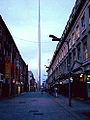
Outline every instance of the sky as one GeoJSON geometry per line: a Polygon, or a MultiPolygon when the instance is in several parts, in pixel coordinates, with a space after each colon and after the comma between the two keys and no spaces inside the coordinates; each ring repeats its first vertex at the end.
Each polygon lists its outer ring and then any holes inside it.
{"type": "MultiPolygon", "coordinates": [[[[23,59],[28,65],[28,70],[31,70],[33,73],[35,77],[35,79],[38,79],[38,0],[0,0],[0,15],[1,15],[9,30],[18,48],[23,59]]],[[[52,34],[60,38],[63,32],[69,18],[71,12],[76,0],[41,0],[41,69],[42,73],[41,77],[42,81],[46,79],[46,74],[47,76],[45,65],[49,66],[51,59],[52,61],[53,54],[55,50],[56,46],[58,42],[53,42],[50,37],[49,39],[49,34],[52,34]]]]}

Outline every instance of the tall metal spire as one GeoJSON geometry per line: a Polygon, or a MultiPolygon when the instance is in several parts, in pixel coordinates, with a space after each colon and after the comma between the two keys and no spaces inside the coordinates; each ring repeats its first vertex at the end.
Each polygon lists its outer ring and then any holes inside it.
{"type": "Polygon", "coordinates": [[[40,0],[38,0],[38,74],[39,84],[39,88],[40,90],[41,82],[41,26],[40,22],[41,22],[40,9],[40,0]]]}

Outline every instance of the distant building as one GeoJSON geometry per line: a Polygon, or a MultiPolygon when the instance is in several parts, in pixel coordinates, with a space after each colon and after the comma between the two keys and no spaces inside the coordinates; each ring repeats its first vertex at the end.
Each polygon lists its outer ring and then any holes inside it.
{"type": "Polygon", "coordinates": [[[75,6],[74,6],[71,14],[68,21],[63,33],[61,37],[61,42],[59,42],[54,53],[53,57],[48,70],[48,77],[47,82],[49,87],[53,87],[57,86],[58,88],[59,93],[61,93],[65,95],[68,95],[68,79],[70,75],[72,80],[71,86],[72,84],[71,89],[72,95],[73,97],[84,98],[90,97],[90,0],[76,0],[75,6]],[[69,43],[69,51],[68,49],[67,42],[64,41],[68,41],[69,43]]]}
{"type": "Polygon", "coordinates": [[[28,81],[29,87],[29,91],[35,91],[36,87],[36,83],[33,73],[30,71],[28,71],[28,81]]]}

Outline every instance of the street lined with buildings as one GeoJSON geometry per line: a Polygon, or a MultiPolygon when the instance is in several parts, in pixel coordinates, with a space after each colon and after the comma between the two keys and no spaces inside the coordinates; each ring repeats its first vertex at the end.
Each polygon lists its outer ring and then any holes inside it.
{"type": "MultiPolygon", "coordinates": [[[[40,67],[37,83],[32,72],[28,70],[28,66],[22,58],[13,38],[2,17],[1,15],[0,18],[0,120],[56,120],[90,120],[90,0],[76,0],[75,5],[71,13],[68,21],[61,37],[62,38],[58,38],[55,36],[50,34],[49,37],[51,37],[53,42],[54,41],[59,41],[58,43],[52,59],[50,63],[47,67],[47,77],[46,81],[42,81],[42,86],[41,83],[41,69],[40,67]]],[[[41,68],[41,62],[39,58],[39,65],[41,68]]],[[[40,28],[39,31],[40,33],[40,28]]]]}
{"type": "Polygon", "coordinates": [[[67,97],[62,96],[58,96],[57,98],[46,93],[41,94],[41,92],[30,92],[19,95],[19,96],[0,101],[0,120],[90,120],[90,115],[86,115],[90,113],[90,104],[87,104],[83,102],[79,101],[72,101],[72,107],[69,107],[67,101],[67,97]]]}

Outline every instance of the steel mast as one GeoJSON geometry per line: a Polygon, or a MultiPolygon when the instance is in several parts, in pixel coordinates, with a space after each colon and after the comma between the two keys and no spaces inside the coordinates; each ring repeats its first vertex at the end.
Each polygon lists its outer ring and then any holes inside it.
{"type": "Polygon", "coordinates": [[[41,23],[40,19],[41,21],[40,10],[40,0],[38,0],[38,83],[39,81],[38,85],[39,83],[38,87],[39,85],[39,89],[40,91],[41,81],[41,26],[40,21],[41,23]]]}

